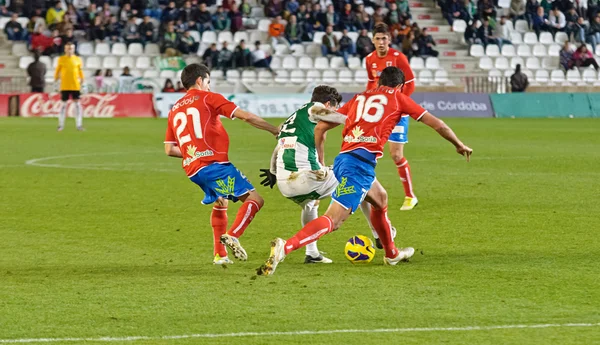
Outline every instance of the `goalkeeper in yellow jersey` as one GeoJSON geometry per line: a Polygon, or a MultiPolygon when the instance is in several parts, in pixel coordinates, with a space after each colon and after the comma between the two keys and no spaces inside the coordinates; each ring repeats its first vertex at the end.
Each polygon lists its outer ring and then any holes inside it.
{"type": "Polygon", "coordinates": [[[62,131],[64,128],[67,109],[67,103],[70,98],[75,104],[75,117],[77,130],[83,131],[83,112],[82,107],[79,101],[81,92],[80,92],[84,77],[82,69],[82,62],[80,58],[75,55],[75,45],[70,42],[65,45],[63,56],[59,57],[54,78],[57,82],[60,78],[60,88],[62,104],[59,120],[58,131],[62,131]]]}

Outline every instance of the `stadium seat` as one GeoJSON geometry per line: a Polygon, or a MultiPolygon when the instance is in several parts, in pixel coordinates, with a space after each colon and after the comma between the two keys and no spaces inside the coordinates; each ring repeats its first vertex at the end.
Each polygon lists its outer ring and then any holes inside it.
{"type": "Polygon", "coordinates": [[[584,81],[588,83],[592,83],[597,81],[598,79],[596,73],[596,71],[592,69],[585,69],[582,76],[583,80],[584,81]]]}
{"type": "Polygon", "coordinates": [[[258,23],[258,25],[257,29],[260,31],[264,32],[268,32],[271,21],[270,19],[260,19],[258,23]]]}
{"type": "Polygon", "coordinates": [[[487,57],[481,57],[479,61],[479,68],[483,70],[488,70],[493,68],[493,62],[491,58],[487,57]]]}
{"type": "Polygon", "coordinates": [[[275,54],[273,55],[282,56],[289,55],[289,53],[290,53],[287,45],[283,44],[279,44],[275,45],[275,54]]]}
{"type": "Polygon", "coordinates": [[[330,63],[330,67],[333,69],[337,69],[346,68],[345,63],[342,57],[332,57],[329,63],[330,63]]]}
{"type": "Polygon", "coordinates": [[[229,31],[221,31],[218,35],[218,37],[217,42],[221,43],[226,42],[231,45],[234,41],[233,40],[233,36],[231,32],[229,31]]]}
{"type": "Polygon", "coordinates": [[[96,56],[91,56],[86,59],[85,67],[89,69],[94,69],[94,70],[103,68],[102,67],[102,62],[100,57],[96,56]]]}
{"type": "MultiPolygon", "coordinates": [[[[300,60],[299,58],[297,68],[308,70],[314,68],[314,66],[312,58],[308,57],[304,56],[306,57],[300,57],[300,60]]],[[[292,67],[295,68],[296,68],[296,66],[292,67]]]]}
{"type": "Polygon", "coordinates": [[[219,80],[223,80],[224,78],[224,74],[222,70],[218,70],[215,69],[211,70],[211,80],[214,79],[219,80]]]}
{"type": "Polygon", "coordinates": [[[213,31],[204,31],[201,38],[202,42],[209,44],[215,43],[219,42],[217,40],[217,34],[213,31]]]}
{"type": "MultiPolygon", "coordinates": [[[[299,68],[303,68],[305,69],[312,68],[312,60],[307,57],[303,57],[305,58],[311,61],[310,62],[311,67],[304,67],[302,66],[297,62],[295,57],[291,56],[287,56],[285,57],[284,57],[281,63],[281,68],[286,69],[292,70],[298,67],[299,68]]],[[[270,67],[274,68],[276,67],[273,67],[273,60],[270,67]]],[[[301,60],[303,59],[302,57],[301,60]]]]}
{"type": "Polygon", "coordinates": [[[347,36],[351,39],[355,44],[359,36],[359,33],[357,32],[348,32],[347,36]]]}
{"type": "Polygon", "coordinates": [[[272,46],[269,44],[262,44],[259,46],[261,50],[265,51],[267,54],[268,55],[273,55],[272,46]]]}
{"type": "Polygon", "coordinates": [[[536,44],[533,48],[532,54],[534,55],[532,56],[543,57],[548,55],[546,48],[546,46],[542,44],[536,44]]]}
{"type": "Polygon", "coordinates": [[[352,71],[348,69],[344,69],[339,72],[338,79],[340,83],[347,84],[352,83],[354,76],[352,71]]]}
{"type": "Polygon", "coordinates": [[[495,68],[501,70],[506,70],[510,68],[509,61],[506,57],[498,57],[495,61],[495,68]]]}
{"type": "Polygon", "coordinates": [[[24,29],[26,29],[28,24],[29,24],[29,18],[25,17],[19,17],[18,16],[17,21],[24,29]]]}
{"type": "Polygon", "coordinates": [[[498,7],[502,8],[507,9],[510,7],[510,0],[499,0],[498,3],[498,7]]]}
{"type": "Polygon", "coordinates": [[[515,31],[519,32],[520,33],[525,33],[529,32],[529,26],[526,20],[517,20],[515,23],[514,28],[515,26],[515,31]]]}
{"type": "Polygon", "coordinates": [[[256,71],[252,70],[244,70],[241,75],[242,81],[252,83],[257,81],[257,75],[256,71]]]}
{"type": "Polygon", "coordinates": [[[368,75],[366,70],[364,69],[359,70],[355,71],[354,80],[355,83],[360,84],[367,84],[368,80],[368,75]]]}
{"type": "Polygon", "coordinates": [[[120,58],[119,63],[119,68],[129,67],[131,69],[135,68],[136,64],[136,63],[135,59],[131,56],[124,56],[120,58]]]}
{"type": "Polygon", "coordinates": [[[465,32],[467,27],[467,23],[463,20],[457,19],[459,20],[454,20],[452,28],[452,31],[456,33],[463,33],[465,32]]]}
{"type": "Polygon", "coordinates": [[[504,77],[506,78],[510,78],[514,72],[513,70],[505,70],[504,73],[504,77]]]}
{"type": "Polygon", "coordinates": [[[161,72],[160,70],[159,76],[160,78],[164,78],[175,79],[177,73],[171,70],[162,70],[161,72]]]}
{"type": "Polygon", "coordinates": [[[493,69],[488,72],[488,80],[492,80],[498,78],[502,78],[503,76],[502,72],[498,70],[494,69],[493,69]]]}
{"type": "Polygon", "coordinates": [[[247,32],[243,31],[237,31],[233,36],[233,40],[236,44],[240,44],[238,43],[243,40],[247,43],[245,44],[252,44],[255,42],[249,42],[249,37],[247,32]]]}
{"type": "Polygon", "coordinates": [[[21,56],[19,60],[19,68],[22,69],[27,69],[30,63],[34,62],[34,58],[31,56],[27,55],[25,56],[21,56]]]}
{"type": "Polygon", "coordinates": [[[258,6],[256,7],[252,7],[251,10],[250,16],[253,18],[261,18],[265,16],[264,13],[264,9],[262,6],[258,6]]]}
{"type": "Polygon", "coordinates": [[[520,64],[523,68],[525,64],[523,58],[519,57],[512,57],[510,65],[511,69],[515,69],[517,64],[520,64]]]}
{"type": "Polygon", "coordinates": [[[314,43],[321,44],[322,42],[323,37],[325,34],[325,32],[322,32],[318,31],[314,33],[313,40],[314,43]]]}
{"type": "Polygon", "coordinates": [[[419,57],[412,57],[410,60],[410,65],[413,70],[420,70],[425,68],[425,62],[423,58],[419,57]]]}
{"type": "MultiPolygon", "coordinates": [[[[277,75],[274,79],[275,82],[281,84],[285,84],[290,82],[289,73],[288,71],[284,70],[280,71],[278,71],[277,75]]],[[[270,82],[265,78],[269,77],[272,82],[273,78],[273,77],[266,75],[271,73],[267,71],[266,71],[260,71],[259,74],[259,81],[263,83],[268,82],[270,82]]]]}
{"type": "Polygon", "coordinates": [[[596,47],[595,54],[596,56],[600,56],[600,45],[597,45],[596,47]]]}
{"type": "Polygon", "coordinates": [[[523,73],[527,76],[529,80],[534,80],[534,75],[532,71],[525,69],[521,71],[523,72],[521,73],[523,73]]]}
{"type": "Polygon", "coordinates": [[[83,42],[81,43],[80,43],[77,50],[78,50],[78,54],[81,56],[89,56],[94,55],[94,47],[92,43],[90,42],[83,42]]]}
{"type": "Polygon", "coordinates": [[[43,63],[46,67],[47,70],[51,70],[53,69],[52,65],[52,61],[50,57],[46,56],[41,56],[39,61],[43,63]]]}
{"type": "Polygon", "coordinates": [[[555,83],[560,83],[565,82],[565,76],[563,71],[561,70],[553,70],[551,73],[550,77],[550,81],[554,82],[555,83]]]}
{"type": "Polygon", "coordinates": [[[441,69],[439,59],[435,57],[428,57],[425,61],[425,68],[428,69],[434,70],[441,69]]]}
{"type": "Polygon", "coordinates": [[[329,60],[325,57],[317,57],[314,62],[314,68],[318,69],[325,70],[330,68],[329,64],[329,60]]]}
{"type": "Polygon", "coordinates": [[[449,82],[448,73],[446,70],[440,69],[438,70],[436,70],[434,76],[434,81],[438,83],[444,84],[449,82]]]}
{"type": "Polygon", "coordinates": [[[554,42],[560,45],[560,46],[564,45],[564,42],[569,41],[569,39],[568,35],[564,32],[557,32],[554,38],[554,42]]]}
{"type": "Polygon", "coordinates": [[[549,32],[541,32],[539,38],[539,42],[542,44],[551,45],[549,44],[554,44],[554,39],[551,33],[549,32]]]}
{"type": "Polygon", "coordinates": [[[145,55],[160,55],[160,50],[158,45],[153,43],[150,43],[145,46],[144,51],[145,55]]]}
{"type": "Polygon", "coordinates": [[[580,74],[578,70],[576,69],[572,69],[574,70],[568,70],[566,76],[566,80],[570,82],[575,83],[581,82],[582,79],[580,74]]]}
{"type": "Polygon", "coordinates": [[[494,44],[488,44],[485,50],[485,55],[489,57],[498,57],[500,54],[500,50],[498,46],[494,44]]]}
{"type": "Polygon", "coordinates": [[[548,54],[549,56],[558,57],[560,54],[560,50],[563,48],[557,44],[553,44],[548,47],[548,54]]]}
{"type": "Polygon", "coordinates": [[[289,51],[290,51],[292,55],[297,56],[302,56],[306,55],[305,52],[304,46],[301,44],[293,44],[289,47],[289,51]]]}
{"type": "Polygon", "coordinates": [[[306,82],[304,81],[306,81],[304,72],[300,70],[292,70],[290,76],[290,82],[292,83],[301,84],[306,82]]]}
{"type": "Polygon", "coordinates": [[[502,46],[501,55],[507,57],[512,57],[516,56],[516,51],[514,46],[512,45],[507,44],[502,46]]]}
{"type": "Polygon", "coordinates": [[[536,81],[543,84],[548,82],[549,80],[549,74],[547,70],[537,70],[535,73],[535,81],[536,81]]]}
{"type": "Polygon", "coordinates": [[[429,83],[433,82],[433,75],[431,71],[427,70],[422,70],[419,72],[418,79],[419,81],[423,83],[429,83]]]}
{"type": "Polygon", "coordinates": [[[322,54],[321,49],[321,45],[319,44],[310,44],[306,45],[306,55],[313,57],[321,56],[322,54]]]}
{"type": "Polygon", "coordinates": [[[14,56],[21,56],[28,55],[30,54],[25,43],[16,43],[16,42],[12,44],[12,52],[14,56]]]}
{"type": "Polygon", "coordinates": [[[119,56],[123,56],[127,54],[127,47],[124,43],[116,42],[118,43],[114,43],[111,50],[111,54],[114,55],[119,56]]]}
{"type": "Polygon", "coordinates": [[[514,25],[512,20],[511,22],[510,18],[509,20],[506,21],[505,24],[507,27],[509,31],[510,32],[515,31],[514,25]]]}
{"type": "Polygon", "coordinates": [[[104,56],[111,55],[110,51],[110,47],[108,43],[100,42],[101,43],[97,43],[95,47],[95,55],[99,55],[104,56]]]}
{"type": "MultiPolygon", "coordinates": [[[[145,70],[143,73],[143,77],[146,78],[150,79],[151,78],[158,78],[159,76],[159,71],[157,70],[151,69],[153,70],[145,70]]],[[[213,75],[214,71],[211,72],[211,77],[213,77],[213,75]]]]}
{"type": "Polygon", "coordinates": [[[526,61],[526,66],[524,66],[528,69],[533,70],[541,69],[541,67],[539,59],[536,57],[528,57],[526,61]]]}
{"type": "MultiPolygon", "coordinates": [[[[60,56],[55,56],[52,60],[52,68],[54,69],[56,68],[58,64],[58,60],[60,56]]],[[[83,66],[81,67],[85,66],[85,63],[82,59],[82,64],[83,66]]],[[[82,57],[79,58],[83,59],[82,57]]],[[[86,75],[85,72],[84,75],[86,75]]]]}
{"type": "Polygon", "coordinates": [[[323,73],[322,80],[324,83],[331,84],[335,83],[338,81],[337,76],[337,72],[333,70],[325,70],[323,73]]]}
{"type": "Polygon", "coordinates": [[[0,17],[0,30],[4,30],[4,29],[6,25],[11,19],[10,17],[0,17]]]}
{"type": "Polygon", "coordinates": [[[343,36],[342,32],[338,31],[334,31],[333,34],[335,38],[339,41],[342,37],[343,36]]]}
{"type": "Polygon", "coordinates": [[[538,43],[538,39],[535,33],[533,32],[526,32],[525,34],[524,32],[523,41],[524,43],[529,45],[533,45],[538,43]]]}
{"type": "Polygon", "coordinates": [[[306,75],[306,81],[309,82],[320,82],[321,80],[321,72],[317,70],[311,69],[313,70],[309,70],[306,75]]]}
{"type": "Polygon", "coordinates": [[[143,55],[143,45],[139,43],[132,43],[128,46],[128,50],[127,54],[133,56],[139,56],[143,55]]]}
{"type": "Polygon", "coordinates": [[[558,66],[558,61],[555,59],[551,57],[544,57],[543,59],[542,57],[541,68],[551,70],[556,68],[560,66],[558,66]]]}
{"type": "Polygon", "coordinates": [[[151,61],[149,57],[145,56],[139,56],[136,61],[135,67],[139,69],[146,69],[151,68],[151,61]]]}
{"type": "Polygon", "coordinates": [[[228,82],[232,82],[234,83],[240,80],[240,74],[239,70],[231,69],[226,71],[226,78],[228,82]]]}
{"type": "Polygon", "coordinates": [[[527,57],[531,56],[531,51],[529,46],[525,44],[521,44],[523,45],[519,45],[517,49],[517,55],[523,57],[527,57]]]}
{"type": "MultiPolygon", "coordinates": [[[[285,58],[290,57],[294,58],[291,56],[287,56],[284,58],[283,58],[279,56],[272,56],[272,58],[270,66],[271,68],[276,70],[280,69],[284,69],[283,65],[282,65],[285,58]]],[[[295,58],[293,61],[294,65],[295,63],[295,58]]],[[[289,64],[292,61],[288,61],[289,64]]]]}
{"type": "MultiPolygon", "coordinates": [[[[348,60],[348,68],[353,69],[360,69],[361,67],[361,62],[360,58],[356,57],[349,57],[348,60]]],[[[414,70],[414,68],[411,63],[411,68],[412,66],[414,70]]]]}
{"type": "Polygon", "coordinates": [[[263,42],[264,41],[268,38],[268,35],[264,32],[255,30],[250,32],[249,42],[252,44],[257,41],[263,42]]]}
{"type": "Polygon", "coordinates": [[[482,45],[474,44],[470,46],[470,55],[474,57],[480,57],[485,55],[484,51],[484,47],[482,45]]]}
{"type": "Polygon", "coordinates": [[[523,41],[521,33],[517,32],[511,32],[510,35],[512,44],[515,45],[524,43],[523,42],[523,41]]]}
{"type": "Polygon", "coordinates": [[[106,69],[114,69],[118,68],[119,64],[118,62],[119,58],[115,56],[108,56],[103,59],[102,67],[106,69]]]}

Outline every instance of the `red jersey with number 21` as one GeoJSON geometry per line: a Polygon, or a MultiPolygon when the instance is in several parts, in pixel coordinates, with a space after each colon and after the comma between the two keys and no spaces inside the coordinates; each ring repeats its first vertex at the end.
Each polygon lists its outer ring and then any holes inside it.
{"type": "Polygon", "coordinates": [[[418,121],[427,111],[403,93],[400,89],[382,86],[375,89],[366,91],[355,96],[341,108],[337,111],[347,116],[345,126],[342,133],[343,140],[340,154],[361,148],[375,154],[379,159],[383,154],[383,148],[394,128],[402,116],[406,114],[418,121]]]}
{"type": "Polygon", "coordinates": [[[366,57],[366,68],[368,75],[368,79],[367,90],[369,90],[377,88],[381,72],[387,67],[394,66],[402,70],[405,76],[405,86],[402,92],[408,96],[410,96],[414,90],[414,74],[407,58],[404,54],[394,49],[389,48],[387,55],[383,57],[379,57],[376,51],[373,52],[366,57]]]}
{"type": "Polygon", "coordinates": [[[172,108],[168,117],[168,124],[165,136],[165,143],[170,143],[178,145],[183,156],[182,166],[189,178],[194,175],[201,169],[209,164],[229,162],[228,156],[229,140],[228,135],[221,122],[220,115],[233,119],[233,114],[238,107],[219,94],[207,91],[191,89],[172,108]]]}

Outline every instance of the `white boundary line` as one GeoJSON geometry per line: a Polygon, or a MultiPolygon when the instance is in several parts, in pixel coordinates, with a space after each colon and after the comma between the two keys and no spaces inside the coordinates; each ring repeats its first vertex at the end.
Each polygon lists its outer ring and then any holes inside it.
{"type": "Polygon", "coordinates": [[[223,338],[246,337],[261,337],[284,336],[311,335],[336,334],[371,333],[403,333],[426,332],[486,331],[493,330],[518,329],[536,329],[555,328],[578,327],[599,327],[600,323],[565,323],[563,324],[526,324],[504,325],[480,326],[446,327],[404,328],[366,329],[350,329],[326,330],[316,331],[312,330],[281,332],[250,332],[228,333],[212,333],[179,335],[161,336],[136,336],[114,337],[78,338],[34,338],[12,339],[0,339],[0,344],[29,343],[79,342],[130,342],[142,340],[169,340],[199,338],[223,338]]]}

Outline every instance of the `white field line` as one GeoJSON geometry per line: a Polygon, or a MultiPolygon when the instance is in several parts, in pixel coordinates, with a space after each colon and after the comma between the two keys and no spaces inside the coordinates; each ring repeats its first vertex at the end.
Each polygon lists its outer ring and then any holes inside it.
{"type": "Polygon", "coordinates": [[[11,339],[0,339],[0,344],[33,343],[77,342],[130,342],[144,340],[168,340],[202,338],[224,338],[247,337],[261,337],[284,336],[340,334],[349,334],[364,333],[368,334],[379,333],[403,333],[426,332],[452,332],[485,331],[515,329],[534,329],[557,328],[588,327],[599,327],[600,323],[565,323],[563,324],[529,324],[478,326],[450,327],[399,328],[367,329],[310,330],[282,332],[250,332],[228,333],[208,333],[179,335],[157,336],[135,336],[113,337],[77,338],[33,338],[11,339]]]}

